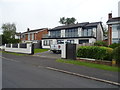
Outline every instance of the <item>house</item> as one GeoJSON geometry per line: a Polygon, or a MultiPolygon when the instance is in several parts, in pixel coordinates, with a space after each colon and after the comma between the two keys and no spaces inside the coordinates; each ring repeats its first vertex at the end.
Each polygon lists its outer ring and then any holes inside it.
{"type": "Polygon", "coordinates": [[[21,39],[21,33],[17,33],[16,31],[15,35],[15,39],[21,39]]]}
{"type": "Polygon", "coordinates": [[[107,23],[108,27],[108,45],[111,45],[113,43],[120,43],[120,17],[114,17],[113,19],[112,14],[113,13],[109,13],[108,15],[108,19],[107,23]]]}
{"type": "Polygon", "coordinates": [[[41,42],[43,35],[48,34],[48,28],[43,28],[39,29],[31,30],[28,28],[26,32],[21,33],[21,39],[22,43],[24,43],[31,42],[35,44],[34,48],[41,48],[41,42]]]}
{"type": "Polygon", "coordinates": [[[50,48],[50,45],[53,44],[59,44],[67,42],[68,43],[82,44],[83,43],[93,43],[100,40],[103,40],[103,29],[102,22],[93,22],[91,23],[87,22],[83,22],[85,23],[80,23],[68,25],[60,26],[56,27],[52,29],[48,30],[48,35],[44,36],[42,39],[42,48],[50,48]]]}

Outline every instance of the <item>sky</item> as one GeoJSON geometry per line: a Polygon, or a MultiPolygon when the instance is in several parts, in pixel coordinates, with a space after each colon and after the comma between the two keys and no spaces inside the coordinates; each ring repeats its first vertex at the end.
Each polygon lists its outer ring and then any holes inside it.
{"type": "MultiPolygon", "coordinates": [[[[120,0],[0,0],[0,26],[1,27],[3,23],[15,23],[17,28],[17,32],[25,32],[27,29],[28,27],[31,30],[43,28],[53,28],[61,25],[59,22],[60,17],[75,17],[79,23],[84,22],[97,22],[102,21],[104,25],[108,19],[108,13],[111,13],[112,11],[113,17],[118,17],[118,3],[120,0]]],[[[0,27],[0,33],[2,32],[2,30],[0,27]]]]}

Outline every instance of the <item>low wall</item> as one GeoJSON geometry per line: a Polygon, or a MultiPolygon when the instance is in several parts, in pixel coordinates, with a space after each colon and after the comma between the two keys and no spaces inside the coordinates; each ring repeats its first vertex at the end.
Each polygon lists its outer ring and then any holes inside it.
{"type": "Polygon", "coordinates": [[[19,44],[5,44],[5,51],[10,52],[22,53],[29,54],[34,54],[34,44],[30,43],[21,43],[19,44]]]}

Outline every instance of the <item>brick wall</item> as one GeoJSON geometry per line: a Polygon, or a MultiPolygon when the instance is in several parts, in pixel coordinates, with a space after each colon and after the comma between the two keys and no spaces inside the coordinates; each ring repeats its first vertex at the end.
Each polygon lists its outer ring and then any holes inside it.
{"type": "Polygon", "coordinates": [[[42,40],[42,36],[45,34],[48,34],[48,30],[44,30],[42,31],[37,33],[36,36],[37,41],[38,40],[42,40]]]}
{"type": "Polygon", "coordinates": [[[108,45],[111,45],[112,43],[112,26],[110,25],[108,25],[108,45]]]}
{"type": "MultiPolygon", "coordinates": [[[[48,34],[48,29],[45,30],[42,30],[37,33],[36,32],[34,33],[34,40],[41,40],[42,39],[43,34],[48,34]]],[[[24,38],[21,38],[21,40],[28,40],[28,34],[25,34],[25,37],[24,38]]],[[[30,34],[30,40],[32,40],[32,33],[30,34]]],[[[27,32],[27,33],[29,33],[27,32]]]]}

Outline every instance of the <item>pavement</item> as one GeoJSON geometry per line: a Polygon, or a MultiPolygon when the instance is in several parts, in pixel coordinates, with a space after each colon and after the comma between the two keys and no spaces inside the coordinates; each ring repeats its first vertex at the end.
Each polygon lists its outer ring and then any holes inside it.
{"type": "Polygon", "coordinates": [[[3,54],[3,57],[14,59],[18,61],[25,62],[23,63],[28,63],[33,65],[45,67],[49,67],[49,69],[58,71],[65,72],[63,71],[70,73],[72,72],[72,74],[78,74],[79,77],[81,75],[91,77],[104,80],[117,83],[120,83],[120,79],[118,78],[119,74],[118,72],[115,72],[103,70],[99,69],[93,68],[82,66],[75,65],[63,63],[56,62],[57,57],[56,56],[58,56],[59,59],[61,57],[59,57],[60,55],[54,55],[54,56],[50,53],[48,52],[43,52],[45,53],[29,56],[23,56],[25,57],[21,56],[9,55],[10,54],[5,55],[7,54],[3,54]],[[46,53],[46,55],[44,54],[46,53]],[[49,53],[49,57],[48,55],[49,53]]]}

